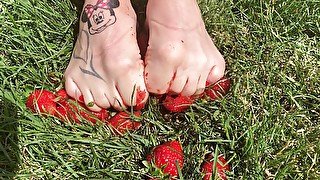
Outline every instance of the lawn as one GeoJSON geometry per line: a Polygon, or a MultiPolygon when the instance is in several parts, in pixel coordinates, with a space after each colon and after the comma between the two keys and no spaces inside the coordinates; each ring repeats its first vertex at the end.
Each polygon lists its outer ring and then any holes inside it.
{"type": "MultiPolygon", "coordinates": [[[[80,125],[60,123],[56,118],[38,116],[27,110],[24,103],[29,93],[36,88],[54,90],[61,87],[63,74],[69,60],[73,45],[77,24],[77,7],[68,0],[1,0],[0,5],[0,179],[93,179],[146,179],[151,173],[143,163],[148,152],[153,146],[170,139],[178,139],[183,143],[185,158],[185,165],[182,171],[184,179],[201,179],[202,175],[199,169],[206,153],[214,152],[225,155],[232,167],[232,171],[227,175],[232,179],[320,179],[320,35],[320,0],[259,0],[199,0],[207,28],[215,43],[227,61],[227,74],[232,80],[232,88],[225,98],[212,102],[198,100],[186,113],[174,114],[162,114],[160,106],[155,98],[151,98],[150,102],[143,113],[142,128],[135,132],[129,133],[122,137],[113,136],[109,128],[101,124],[94,126],[84,123],[80,125]]],[[[143,8],[138,8],[139,15],[143,15],[143,8]]]]}

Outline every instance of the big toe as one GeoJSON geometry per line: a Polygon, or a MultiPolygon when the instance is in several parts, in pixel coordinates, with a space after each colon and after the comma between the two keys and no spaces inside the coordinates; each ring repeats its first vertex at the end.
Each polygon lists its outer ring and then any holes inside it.
{"type": "Polygon", "coordinates": [[[134,73],[130,73],[127,77],[123,77],[118,81],[117,88],[121,96],[123,101],[126,106],[136,106],[142,104],[143,104],[147,101],[148,97],[148,92],[145,85],[143,74],[143,64],[141,64],[138,71],[134,73]]]}
{"type": "Polygon", "coordinates": [[[173,68],[167,65],[164,66],[162,65],[157,64],[156,61],[153,61],[148,63],[145,69],[145,80],[147,89],[150,93],[159,94],[164,94],[168,92],[169,90],[170,85],[175,73],[173,68]]]}

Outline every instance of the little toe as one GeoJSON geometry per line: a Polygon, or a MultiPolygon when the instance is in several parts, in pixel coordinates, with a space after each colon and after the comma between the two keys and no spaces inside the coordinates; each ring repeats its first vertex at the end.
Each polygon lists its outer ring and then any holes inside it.
{"type": "Polygon", "coordinates": [[[198,80],[199,82],[199,76],[195,73],[191,73],[192,75],[191,77],[190,75],[185,86],[182,92],[180,93],[184,96],[191,96],[195,94],[197,90],[198,80]]]}
{"type": "Polygon", "coordinates": [[[148,91],[155,94],[164,94],[168,92],[170,85],[172,79],[174,75],[173,69],[169,67],[167,67],[160,65],[152,64],[150,64],[154,62],[149,62],[145,69],[145,80],[148,91]]]}

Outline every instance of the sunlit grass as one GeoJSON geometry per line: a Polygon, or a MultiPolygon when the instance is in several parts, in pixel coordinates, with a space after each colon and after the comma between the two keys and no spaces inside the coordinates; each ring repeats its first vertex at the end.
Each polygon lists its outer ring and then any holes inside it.
{"type": "Polygon", "coordinates": [[[36,88],[45,88],[53,91],[62,84],[62,75],[68,63],[73,46],[77,17],[76,8],[67,0],[52,1],[6,0],[0,2],[0,152],[0,177],[64,179],[77,178],[143,179],[149,176],[148,170],[143,164],[146,154],[153,146],[170,139],[179,139],[183,144],[185,156],[185,165],[182,171],[185,179],[200,179],[202,175],[199,169],[205,154],[218,148],[219,153],[224,153],[233,168],[229,176],[238,179],[320,179],[320,162],[319,158],[320,146],[320,125],[319,121],[320,97],[319,83],[320,75],[320,42],[320,3],[316,1],[218,1],[206,0],[199,1],[207,28],[218,48],[223,53],[228,65],[227,69],[233,85],[231,91],[224,99],[214,102],[200,100],[184,114],[161,114],[157,99],[152,99],[143,114],[143,127],[138,131],[123,137],[114,137],[108,127],[101,124],[93,127],[89,124],[78,125],[64,124],[53,118],[37,116],[26,110],[24,103],[29,92],[36,88]]]}

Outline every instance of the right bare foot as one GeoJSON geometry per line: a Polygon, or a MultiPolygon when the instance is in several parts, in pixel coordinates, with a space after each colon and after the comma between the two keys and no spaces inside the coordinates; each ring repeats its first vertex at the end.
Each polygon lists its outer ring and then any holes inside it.
{"type": "Polygon", "coordinates": [[[149,41],[145,59],[146,63],[145,71],[145,75],[148,91],[156,94],[173,93],[188,96],[201,94],[204,90],[206,86],[206,82],[212,84],[218,81],[224,75],[225,67],[225,60],[214,44],[206,30],[205,25],[202,19],[200,10],[196,0],[149,0],[146,13],[147,17],[146,23],[149,29],[149,41]]]}
{"type": "Polygon", "coordinates": [[[100,0],[86,0],[80,24],[80,31],[69,65],[64,75],[66,80],[65,85],[67,93],[72,97],[87,104],[88,108],[94,111],[98,111],[102,108],[107,108],[112,107],[118,110],[122,110],[127,106],[133,106],[141,104],[147,100],[148,94],[144,83],[143,70],[144,66],[140,56],[136,38],[136,16],[129,0],[100,0]],[[137,92],[142,94],[137,96],[137,92]]]}

